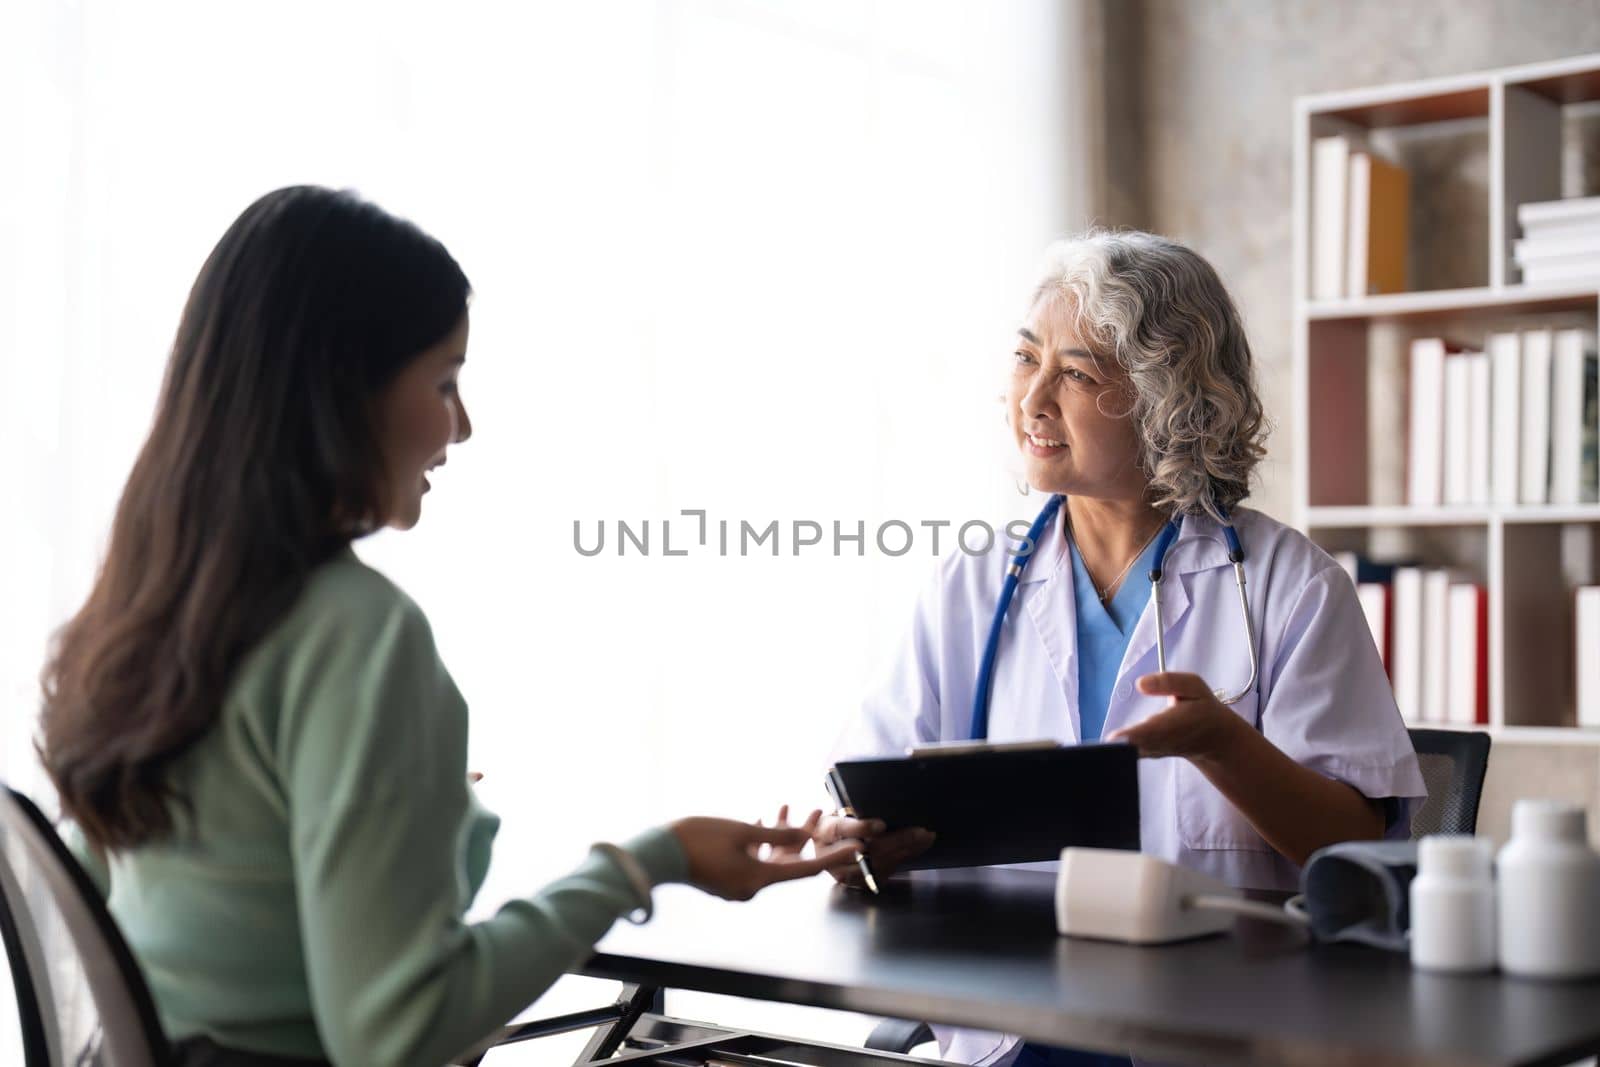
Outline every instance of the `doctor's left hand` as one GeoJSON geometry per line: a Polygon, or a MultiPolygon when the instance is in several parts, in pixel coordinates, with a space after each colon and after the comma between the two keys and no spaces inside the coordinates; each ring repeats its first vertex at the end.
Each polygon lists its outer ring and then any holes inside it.
{"type": "Polygon", "coordinates": [[[1201,760],[1214,758],[1227,749],[1234,731],[1245,724],[1244,720],[1217,699],[1213,691],[1200,676],[1191,673],[1168,672],[1145,675],[1136,682],[1140,692],[1150,695],[1165,695],[1174,698],[1167,707],[1139,722],[1113,731],[1104,738],[1108,741],[1125,741],[1134,745],[1142,757],[1154,758],[1175,756],[1201,760]]]}

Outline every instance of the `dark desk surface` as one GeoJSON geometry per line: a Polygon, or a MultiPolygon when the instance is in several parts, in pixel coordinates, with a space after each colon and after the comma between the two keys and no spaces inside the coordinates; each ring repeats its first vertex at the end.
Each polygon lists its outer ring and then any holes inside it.
{"type": "Polygon", "coordinates": [[[747,904],[725,903],[676,885],[658,891],[655,918],[642,928],[619,923],[581,972],[597,977],[904,1018],[975,1025],[1058,1045],[1134,1053],[1149,1059],[1206,1064],[1563,1064],[1600,1051],[1600,982],[1544,983],[1493,976],[1452,977],[1413,973],[1405,957],[1347,945],[1304,947],[1299,934],[1270,924],[1242,921],[1233,935],[1154,948],[1060,938],[1054,930],[1053,876],[1035,872],[966,870],[922,873],[890,882],[877,899],[817,879],[771,887],[747,904]]]}

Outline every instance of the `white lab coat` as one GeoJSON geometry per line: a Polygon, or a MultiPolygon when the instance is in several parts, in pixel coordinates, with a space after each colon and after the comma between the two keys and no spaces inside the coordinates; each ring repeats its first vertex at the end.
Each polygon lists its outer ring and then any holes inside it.
{"type": "MultiPolygon", "coordinates": [[[[1392,835],[1405,836],[1411,811],[1426,794],[1421,772],[1347,572],[1302,534],[1257,512],[1239,507],[1233,521],[1246,555],[1246,581],[1260,649],[1259,683],[1232,708],[1296,761],[1375,798],[1408,798],[1392,835]]],[[[958,550],[945,558],[917,603],[909,638],[841,740],[840,757],[899,754],[913,742],[967,738],[977,670],[1010,553],[1003,539],[986,556],[969,556],[958,550]]],[[[999,643],[991,695],[989,737],[995,741],[1049,738],[1072,744],[1078,740],[1078,678],[1073,571],[1063,529],[1065,506],[1022,576],[999,643]]],[[[1299,868],[1274,851],[1191,763],[1173,757],[1139,762],[1142,850],[1245,888],[1287,890],[1298,888],[1299,868]]],[[[1167,669],[1197,673],[1212,687],[1237,692],[1251,670],[1234,577],[1220,525],[1206,517],[1188,517],[1166,558],[1162,597],[1167,669]]],[[[1104,734],[1159,711],[1168,700],[1137,694],[1133,682],[1156,669],[1154,613],[1147,603],[1122,660],[1104,726],[1104,734]]],[[[993,1032],[935,1027],[944,1058],[966,1063],[1001,1064],[1013,1057],[1017,1039],[993,1032]]]]}

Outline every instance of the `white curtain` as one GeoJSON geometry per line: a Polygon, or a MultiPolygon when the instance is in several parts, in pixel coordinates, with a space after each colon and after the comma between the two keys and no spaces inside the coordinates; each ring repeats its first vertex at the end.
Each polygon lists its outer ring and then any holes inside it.
{"type": "Polygon", "coordinates": [[[934,565],[929,522],[1031,516],[1011,482],[997,396],[1038,253],[1048,238],[1089,220],[1102,189],[1097,2],[619,0],[603,3],[175,2],[8,0],[0,35],[0,454],[10,461],[0,533],[0,774],[42,793],[31,744],[44,642],[87,591],[119,489],[144,432],[186,289],[214,240],[255,195],[294,181],[351,186],[441,237],[474,280],[473,335],[462,387],[477,433],[437,476],[417,531],[365,541],[358,551],[405,586],[431,616],[443,654],[473,708],[472,758],[486,803],[506,817],[484,904],[530,889],[576,862],[586,844],[691,812],[770,817],[779,803],[812,804],[832,739],[906,626],[914,592],[934,565]],[[709,523],[780,523],[782,555],[663,554],[661,522],[672,518],[674,548],[687,545],[685,509],[704,509],[709,523]],[[616,520],[653,526],[651,555],[616,555],[616,520]],[[872,533],[896,518],[918,533],[906,555],[880,553],[872,533]],[[864,554],[832,554],[833,522],[867,531],[864,554]],[[592,559],[574,550],[574,521],[591,537],[604,520],[612,540],[592,559]],[[791,555],[794,520],[818,522],[825,542],[791,555]]]}

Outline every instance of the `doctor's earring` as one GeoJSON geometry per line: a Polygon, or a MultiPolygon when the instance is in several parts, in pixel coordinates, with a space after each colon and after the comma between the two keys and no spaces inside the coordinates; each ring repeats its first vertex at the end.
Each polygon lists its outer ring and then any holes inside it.
{"type": "Polygon", "coordinates": [[[1019,495],[1026,496],[1031,495],[1031,485],[1024,480],[1016,480],[1015,483],[1019,495]]]}

